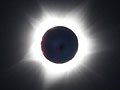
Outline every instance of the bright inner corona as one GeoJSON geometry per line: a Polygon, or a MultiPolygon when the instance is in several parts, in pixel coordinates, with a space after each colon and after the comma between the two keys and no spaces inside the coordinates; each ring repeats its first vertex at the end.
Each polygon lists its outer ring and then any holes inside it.
{"type": "Polygon", "coordinates": [[[44,13],[40,19],[35,20],[35,22],[33,21],[35,23],[32,23],[33,26],[35,31],[33,35],[34,35],[33,38],[33,45],[32,45],[30,50],[32,54],[31,58],[38,63],[40,63],[41,66],[42,64],[43,70],[44,70],[46,75],[49,75],[49,77],[55,77],[60,76],[67,72],[68,73],[69,71],[69,74],[72,70],[77,69],[77,67],[84,63],[84,60],[86,56],[90,53],[90,46],[91,48],[90,40],[89,40],[87,35],[86,32],[83,21],[79,21],[81,20],[80,17],[78,22],[78,18],[74,13],[70,15],[70,12],[69,15],[57,15],[53,13],[52,14],[44,13]],[[78,50],[76,54],[73,58],[73,59],[67,62],[62,64],[58,64],[51,62],[45,58],[42,52],[41,48],[41,44],[42,38],[46,31],[50,29],[51,28],[55,27],[56,26],[63,26],[67,27],[73,31],[76,35],[78,39],[78,50]]]}

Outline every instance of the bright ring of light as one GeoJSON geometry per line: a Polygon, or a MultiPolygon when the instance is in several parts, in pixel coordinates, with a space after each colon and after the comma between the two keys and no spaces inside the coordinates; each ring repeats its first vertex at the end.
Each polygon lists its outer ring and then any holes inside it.
{"type": "MultiPolygon", "coordinates": [[[[33,26],[35,30],[33,40],[33,44],[30,50],[31,50],[32,54],[31,58],[38,63],[42,64],[43,68],[47,75],[48,73],[49,75],[49,77],[60,76],[60,75],[66,73],[64,72],[69,72],[73,70],[73,69],[81,64],[83,64],[84,60],[84,57],[89,54],[90,48],[90,40],[88,38],[86,33],[84,32],[87,30],[85,30],[83,21],[81,21],[81,22],[77,20],[77,18],[74,14],[63,16],[57,15],[53,13],[54,14],[44,14],[42,18],[40,20],[36,20],[36,23],[34,22],[33,26]],[[51,62],[45,58],[42,52],[41,48],[40,44],[41,46],[41,41],[44,34],[47,30],[53,27],[55,27],[56,26],[64,26],[70,28],[75,33],[78,38],[78,42],[79,46],[78,45],[78,50],[74,58],[71,60],[65,63],[61,64],[56,64],[51,62]]],[[[80,21],[80,18],[79,19],[80,21]]]]}

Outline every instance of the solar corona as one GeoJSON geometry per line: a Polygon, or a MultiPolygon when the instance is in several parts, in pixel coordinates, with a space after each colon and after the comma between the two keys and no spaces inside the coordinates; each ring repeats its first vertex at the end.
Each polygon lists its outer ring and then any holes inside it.
{"type": "Polygon", "coordinates": [[[91,50],[93,43],[90,36],[89,35],[88,29],[83,18],[83,13],[77,13],[76,11],[66,12],[59,12],[61,13],[60,15],[58,11],[48,10],[44,8],[43,7],[43,11],[39,18],[33,18],[32,17],[31,22],[33,29],[33,31],[32,36],[33,34],[32,42],[29,53],[28,54],[26,57],[26,60],[34,62],[40,71],[40,73],[42,69],[42,75],[39,76],[43,78],[43,79],[45,87],[50,84],[52,84],[65,76],[72,76],[73,73],[74,75],[73,71],[76,72],[81,71],[82,67],[87,61],[88,57],[92,52],[91,50]],[[79,17],[79,21],[78,19],[79,17]]]}

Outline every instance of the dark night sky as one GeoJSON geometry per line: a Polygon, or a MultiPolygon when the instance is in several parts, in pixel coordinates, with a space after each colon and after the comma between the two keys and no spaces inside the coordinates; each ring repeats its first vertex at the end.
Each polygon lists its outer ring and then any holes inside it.
{"type": "MultiPolygon", "coordinates": [[[[32,34],[32,27],[31,25],[28,17],[39,17],[38,13],[41,14],[40,8],[40,4],[43,5],[47,5],[51,7],[56,7],[54,6],[62,7],[62,8],[68,5],[70,6],[70,9],[81,5],[81,3],[88,1],[89,5],[87,9],[88,9],[87,16],[87,23],[89,27],[93,27],[91,31],[90,31],[94,36],[96,38],[99,40],[99,44],[102,44],[99,48],[103,49],[103,51],[92,56],[90,59],[92,59],[94,63],[89,64],[90,69],[99,75],[101,77],[98,77],[92,72],[87,69],[85,69],[83,78],[81,80],[78,75],[75,79],[73,75],[73,81],[68,83],[64,83],[63,84],[64,80],[57,83],[58,84],[48,89],[51,90],[119,90],[120,88],[120,39],[120,2],[116,2],[115,0],[67,0],[69,1],[63,0],[30,0],[2,0],[0,3],[0,23],[1,21],[0,28],[0,42],[1,40],[0,49],[0,90],[42,90],[42,78],[38,80],[39,75],[37,73],[36,75],[37,68],[36,66],[30,63],[22,63],[22,65],[19,65],[19,62],[23,59],[25,54],[27,53],[32,42],[30,41],[32,34]]],[[[42,76],[42,71],[41,74],[42,76]]]]}

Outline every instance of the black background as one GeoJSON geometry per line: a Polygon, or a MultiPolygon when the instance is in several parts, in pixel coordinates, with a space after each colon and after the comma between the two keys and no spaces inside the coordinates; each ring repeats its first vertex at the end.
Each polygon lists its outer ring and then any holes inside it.
{"type": "MultiPolygon", "coordinates": [[[[40,5],[47,5],[51,7],[55,7],[58,6],[62,8],[68,5],[70,5],[69,10],[75,7],[80,6],[82,2],[87,2],[89,3],[87,14],[87,21],[88,27],[92,27],[91,31],[90,31],[93,36],[94,34],[94,38],[98,39],[100,46],[101,47],[97,47],[102,50],[101,52],[97,53],[89,59],[92,59],[94,63],[89,64],[90,69],[99,75],[100,77],[97,76],[92,72],[87,69],[84,71],[84,75],[83,77],[79,79],[79,74],[76,79],[74,75],[72,79],[74,80],[68,83],[63,83],[64,81],[65,80],[61,81],[54,86],[48,89],[53,90],[119,90],[120,88],[120,48],[120,44],[119,40],[120,36],[120,1],[110,0],[67,0],[69,1],[63,0],[50,0],[52,1],[44,0],[11,0],[4,0],[0,2],[0,56],[0,90],[42,90],[42,78],[38,80],[39,74],[37,74],[37,67],[30,63],[22,63],[22,65],[20,65],[20,61],[23,59],[29,48],[32,42],[30,41],[32,34],[32,25],[31,25],[28,17],[39,17],[39,14],[41,14],[40,5]]],[[[42,76],[42,71],[41,74],[42,76]]]]}

